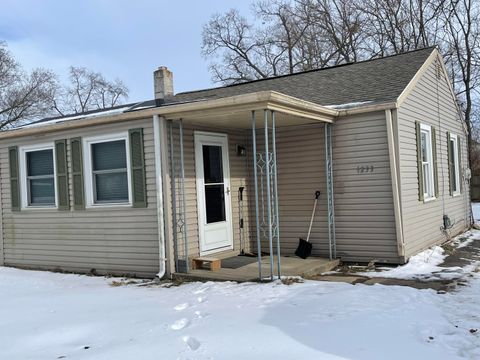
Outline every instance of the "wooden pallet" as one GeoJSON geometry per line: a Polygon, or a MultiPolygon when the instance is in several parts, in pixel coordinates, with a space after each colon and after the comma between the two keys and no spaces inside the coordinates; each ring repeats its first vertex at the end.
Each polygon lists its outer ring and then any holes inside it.
{"type": "Polygon", "coordinates": [[[221,260],[216,258],[202,257],[197,257],[199,258],[194,258],[192,261],[192,269],[204,269],[208,268],[208,270],[215,271],[221,269],[221,260]]]}

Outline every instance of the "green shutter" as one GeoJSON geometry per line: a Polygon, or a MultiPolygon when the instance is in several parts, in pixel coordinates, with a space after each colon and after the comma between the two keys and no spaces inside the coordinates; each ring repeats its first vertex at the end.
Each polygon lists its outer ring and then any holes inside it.
{"type": "Polygon", "coordinates": [[[71,149],[72,177],[73,181],[72,186],[73,194],[74,210],[83,210],[85,207],[84,195],[83,172],[82,141],[80,137],[70,139],[71,149]]]}
{"type": "Polygon", "coordinates": [[[9,165],[10,173],[11,207],[12,211],[20,211],[20,193],[19,178],[18,155],[18,146],[13,146],[9,148],[9,165]]]}
{"type": "Polygon", "coordinates": [[[462,142],[460,137],[457,138],[458,152],[458,162],[459,180],[459,189],[461,194],[463,191],[463,178],[461,169],[462,169],[461,163],[462,161],[462,145],[461,147],[462,142]]]}
{"type": "Polygon", "coordinates": [[[147,206],[146,183],[145,176],[144,148],[143,143],[143,128],[129,130],[130,150],[131,173],[131,177],[133,197],[133,207],[143,208],[147,206]]]}
{"type": "Polygon", "coordinates": [[[56,170],[56,182],[58,198],[58,210],[70,210],[68,179],[67,150],[67,140],[65,139],[55,141],[55,148],[56,170]]]}
{"type": "Polygon", "coordinates": [[[452,180],[454,176],[454,174],[452,174],[453,170],[453,164],[454,158],[452,153],[451,152],[451,148],[450,143],[451,139],[450,132],[447,131],[447,150],[448,164],[448,168],[449,188],[449,193],[452,197],[453,191],[452,180]]]}
{"type": "Polygon", "coordinates": [[[439,189],[438,174],[437,153],[437,152],[436,131],[434,127],[432,127],[432,134],[431,132],[432,140],[431,138],[432,144],[432,155],[434,176],[435,196],[437,199],[439,196],[439,189]]]}
{"type": "Polygon", "coordinates": [[[418,179],[418,183],[419,201],[424,201],[424,194],[423,173],[422,151],[421,148],[421,131],[420,124],[417,120],[415,123],[416,129],[416,133],[417,153],[417,157],[418,179]]]}

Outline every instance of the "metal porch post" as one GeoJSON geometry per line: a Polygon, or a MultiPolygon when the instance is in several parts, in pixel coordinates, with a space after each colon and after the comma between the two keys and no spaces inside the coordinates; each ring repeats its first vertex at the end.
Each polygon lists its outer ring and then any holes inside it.
{"type": "Polygon", "coordinates": [[[184,182],[185,182],[184,159],[183,122],[181,118],[179,121],[180,155],[181,186],[182,198],[182,205],[183,209],[182,213],[183,217],[183,229],[184,241],[185,263],[185,272],[188,273],[189,269],[188,247],[187,224],[186,208],[185,187],[184,182]]]}
{"type": "Polygon", "coordinates": [[[173,121],[169,119],[168,123],[170,150],[171,176],[172,209],[173,221],[172,231],[173,235],[174,253],[175,271],[179,271],[178,239],[177,234],[177,220],[176,185],[176,171],[174,153],[173,121]]]}
{"type": "Polygon", "coordinates": [[[332,148],[331,129],[332,125],[328,123],[325,123],[325,157],[326,172],[327,196],[328,218],[329,249],[329,255],[330,259],[336,258],[336,241],[335,226],[334,203],[333,183],[332,158],[332,148]]]}
{"type": "Polygon", "coordinates": [[[257,160],[256,137],[256,124],[255,111],[252,111],[252,141],[254,176],[255,203],[256,232],[257,241],[258,263],[259,276],[259,280],[262,281],[261,256],[261,244],[260,235],[259,212],[258,188],[257,169],[257,160]]]}
{"type": "Polygon", "coordinates": [[[275,220],[275,232],[277,251],[277,266],[278,278],[281,279],[281,263],[280,240],[280,231],[279,216],[278,193],[277,166],[276,145],[276,126],[275,111],[271,110],[272,124],[272,144],[273,166],[273,184],[274,188],[275,220]]]}
{"type": "Polygon", "coordinates": [[[272,226],[271,192],[270,175],[270,166],[269,141],[268,118],[268,110],[264,110],[264,127],[265,145],[266,173],[267,207],[267,218],[268,236],[270,256],[270,275],[272,282],[274,279],[274,268],[273,249],[272,226]]]}

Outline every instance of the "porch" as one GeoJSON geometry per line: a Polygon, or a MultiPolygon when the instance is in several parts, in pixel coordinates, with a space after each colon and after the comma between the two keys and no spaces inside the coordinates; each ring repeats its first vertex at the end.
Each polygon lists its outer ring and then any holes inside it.
{"type": "Polygon", "coordinates": [[[288,276],[312,275],[329,270],[338,264],[336,260],[332,167],[332,127],[335,111],[277,93],[262,92],[197,103],[191,110],[165,116],[162,140],[168,155],[164,160],[165,198],[168,203],[165,219],[171,274],[184,278],[247,281],[288,276]],[[226,258],[227,253],[229,258],[245,254],[257,256],[246,264],[233,268],[224,266],[219,270],[192,269],[192,262],[197,258],[205,256],[222,259],[226,258]],[[315,191],[321,191],[310,239],[314,245],[312,257],[305,260],[293,256],[299,237],[306,239],[311,218],[315,191]]]}
{"type": "MultiPolygon", "coordinates": [[[[244,265],[240,266],[224,267],[215,271],[204,269],[192,269],[187,273],[175,273],[173,278],[184,280],[207,281],[225,281],[248,282],[259,281],[259,272],[257,259],[254,261],[249,261],[244,265]]],[[[339,265],[340,261],[337,259],[331,259],[320,257],[312,257],[305,259],[292,256],[281,256],[281,276],[306,277],[318,275],[332,270],[339,265]]],[[[263,279],[270,279],[270,256],[262,256],[261,261],[261,273],[266,275],[263,279]]],[[[273,270],[274,274],[278,274],[277,261],[276,254],[273,258],[274,266],[273,270]]],[[[224,261],[240,257],[240,255],[234,255],[234,257],[229,258],[224,261]]],[[[223,263],[224,260],[220,259],[223,263]]]]}

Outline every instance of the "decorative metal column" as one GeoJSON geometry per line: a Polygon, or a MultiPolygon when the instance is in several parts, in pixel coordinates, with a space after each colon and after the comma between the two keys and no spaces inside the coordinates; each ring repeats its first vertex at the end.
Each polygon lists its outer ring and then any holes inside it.
{"type": "Polygon", "coordinates": [[[183,122],[181,118],[179,121],[179,129],[180,151],[180,172],[181,178],[180,185],[182,201],[182,209],[183,231],[184,248],[185,262],[185,272],[188,273],[189,269],[188,244],[187,220],[186,213],[186,206],[185,185],[184,156],[184,149],[183,126],[183,122]]]}
{"type": "Polygon", "coordinates": [[[177,121],[179,133],[179,169],[177,166],[175,151],[174,133],[173,132],[174,122],[170,120],[169,125],[170,156],[171,168],[171,189],[172,193],[173,233],[174,251],[176,271],[181,272],[189,272],[188,245],[186,213],[185,181],[184,160],[183,131],[183,125],[182,120],[177,121]],[[179,235],[181,233],[184,247],[184,265],[182,269],[179,259],[179,235]],[[179,173],[177,177],[177,172],[179,173]]]}
{"type": "Polygon", "coordinates": [[[173,225],[172,229],[173,235],[174,255],[175,267],[175,271],[179,272],[179,256],[178,249],[177,226],[177,217],[176,194],[176,169],[175,165],[174,144],[173,128],[173,124],[172,120],[168,120],[168,124],[170,151],[171,177],[171,186],[172,208],[172,215],[173,225]]]}
{"type": "Polygon", "coordinates": [[[258,254],[259,276],[262,280],[261,263],[261,240],[267,241],[269,247],[270,279],[274,281],[274,239],[277,247],[277,263],[278,277],[281,277],[280,245],[279,232],[278,193],[276,150],[275,115],[273,111],[264,110],[264,147],[263,151],[257,151],[255,113],[252,111],[252,136],[254,159],[254,175],[257,242],[258,254]],[[270,111],[272,118],[272,126],[270,135],[269,121],[268,115],[270,111]],[[272,145],[270,149],[270,141],[272,145]]]}
{"type": "Polygon", "coordinates": [[[267,209],[267,229],[270,258],[270,272],[271,280],[274,281],[274,264],[273,243],[272,220],[272,205],[271,182],[271,165],[270,165],[272,156],[269,150],[269,140],[268,117],[268,111],[264,109],[264,129],[265,145],[264,143],[265,151],[265,167],[266,173],[267,209]]]}
{"type": "Polygon", "coordinates": [[[331,136],[332,130],[332,125],[329,123],[325,123],[325,155],[326,177],[327,193],[328,223],[329,245],[329,255],[330,259],[336,258],[336,243],[335,224],[334,203],[333,180],[333,175],[332,164],[333,160],[332,155],[332,140],[331,136]]]}
{"type": "Polygon", "coordinates": [[[252,145],[253,155],[254,165],[253,163],[255,198],[255,208],[256,230],[257,248],[258,256],[258,260],[259,280],[262,281],[262,272],[261,263],[262,259],[261,258],[262,254],[260,233],[259,212],[259,201],[258,186],[257,163],[257,159],[256,136],[256,124],[255,111],[252,111],[252,145]]]}
{"type": "Polygon", "coordinates": [[[272,171],[273,173],[273,185],[274,191],[273,195],[275,200],[274,203],[274,228],[273,235],[276,240],[277,252],[277,268],[278,278],[281,279],[281,262],[280,239],[280,231],[279,216],[278,193],[277,163],[276,146],[276,126],[275,111],[271,110],[272,124],[272,153],[273,167],[272,171]]]}

